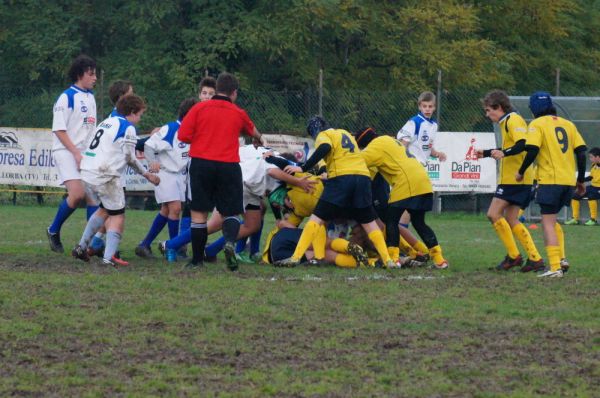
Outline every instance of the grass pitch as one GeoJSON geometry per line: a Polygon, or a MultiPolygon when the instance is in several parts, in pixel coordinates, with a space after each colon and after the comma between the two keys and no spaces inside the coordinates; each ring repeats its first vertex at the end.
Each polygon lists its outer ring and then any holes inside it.
{"type": "MultiPolygon", "coordinates": [[[[242,265],[239,273],[229,274],[222,262],[190,273],[160,260],[137,260],[132,251],[149,226],[154,212],[128,211],[122,253],[133,265],[119,271],[93,263],[87,265],[49,251],[44,231],[53,216],[55,208],[1,206],[0,245],[0,396],[9,396],[385,396],[597,396],[600,389],[600,273],[598,262],[600,227],[564,226],[571,270],[563,279],[539,280],[532,274],[498,273],[487,270],[504,256],[501,245],[484,216],[448,215],[428,217],[451,264],[449,270],[347,270],[332,268],[279,269],[256,265],[242,265]]],[[[79,239],[84,225],[84,211],[78,210],[63,228],[63,242],[68,249],[79,239]]],[[[541,252],[545,255],[539,229],[531,231],[541,252]]]]}

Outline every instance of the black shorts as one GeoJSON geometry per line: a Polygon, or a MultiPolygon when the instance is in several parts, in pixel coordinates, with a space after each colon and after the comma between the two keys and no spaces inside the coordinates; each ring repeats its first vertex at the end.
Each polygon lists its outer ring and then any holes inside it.
{"type": "Polygon", "coordinates": [[[353,209],[360,209],[372,206],[372,202],[371,181],[369,177],[360,175],[346,175],[335,177],[328,180],[324,185],[324,189],[319,200],[333,204],[341,208],[353,209]]]}
{"type": "Polygon", "coordinates": [[[190,208],[194,211],[209,212],[216,208],[223,217],[234,216],[243,213],[243,186],[241,169],[239,163],[232,163],[215,161],[196,158],[192,158],[190,165],[190,182],[192,194],[192,199],[190,208]]]}
{"type": "Polygon", "coordinates": [[[344,208],[322,200],[319,200],[312,213],[323,220],[328,221],[336,219],[347,219],[354,220],[360,224],[367,224],[377,219],[378,216],[373,206],[371,205],[364,208],[344,208]]]}
{"type": "Polygon", "coordinates": [[[507,202],[512,205],[516,205],[523,209],[527,208],[529,204],[533,197],[533,185],[502,184],[499,184],[493,196],[507,202]]]}
{"type": "Polygon", "coordinates": [[[565,206],[570,206],[570,202],[573,196],[574,188],[573,186],[563,185],[539,185],[536,194],[536,201],[540,206],[541,214],[557,214],[565,206]]]}
{"type": "Polygon", "coordinates": [[[576,200],[586,199],[591,200],[596,200],[600,199],[600,187],[588,186],[586,186],[586,190],[584,194],[580,196],[576,194],[573,195],[573,199],[576,200]]]}
{"type": "MultiPolygon", "coordinates": [[[[299,241],[303,230],[298,228],[283,228],[272,237],[269,249],[269,260],[271,264],[288,258],[292,256],[299,241]]],[[[306,257],[302,256],[301,262],[306,261],[306,257]]]]}
{"type": "Polygon", "coordinates": [[[429,194],[424,194],[410,197],[405,199],[390,203],[389,202],[389,207],[401,208],[407,210],[425,211],[425,212],[433,210],[433,193],[427,193],[429,194]]]}

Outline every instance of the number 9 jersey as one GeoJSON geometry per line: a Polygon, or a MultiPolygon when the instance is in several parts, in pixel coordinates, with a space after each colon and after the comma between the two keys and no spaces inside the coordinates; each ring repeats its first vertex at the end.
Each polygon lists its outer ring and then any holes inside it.
{"type": "Polygon", "coordinates": [[[327,144],[331,146],[331,149],[324,159],[326,164],[328,179],[345,175],[362,175],[370,177],[369,171],[361,155],[357,144],[353,136],[347,131],[340,129],[329,129],[319,133],[315,142],[315,148],[317,148],[322,144],[327,144]]]}
{"type": "Polygon", "coordinates": [[[83,152],[83,157],[81,163],[82,180],[94,185],[99,185],[105,183],[115,177],[120,177],[127,165],[127,156],[134,152],[136,143],[138,139],[134,125],[121,116],[114,116],[105,120],[99,125],[88,146],[83,152]]]}
{"type": "Polygon", "coordinates": [[[539,147],[539,153],[537,157],[537,162],[538,166],[537,177],[538,184],[543,185],[562,185],[575,186],[576,182],[576,167],[574,151],[577,147],[585,146],[585,142],[573,123],[561,117],[551,115],[547,115],[535,119],[529,124],[527,140],[527,144],[539,147]]]}

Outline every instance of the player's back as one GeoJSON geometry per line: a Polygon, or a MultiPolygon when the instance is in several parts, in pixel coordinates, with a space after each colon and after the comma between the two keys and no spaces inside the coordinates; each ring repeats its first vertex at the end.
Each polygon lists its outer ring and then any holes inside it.
{"type": "Polygon", "coordinates": [[[131,145],[134,147],[137,140],[135,128],[131,123],[121,116],[116,116],[107,119],[100,123],[88,146],[84,151],[81,165],[81,169],[85,174],[92,175],[97,182],[120,176],[126,167],[126,145],[131,145]]]}
{"type": "Polygon", "coordinates": [[[288,192],[288,196],[294,206],[294,214],[301,218],[308,217],[312,214],[315,207],[323,191],[324,187],[322,180],[318,177],[307,173],[296,173],[295,176],[299,178],[309,177],[308,179],[315,182],[312,192],[306,192],[303,188],[295,186],[288,185],[289,190],[288,192]]]}
{"type": "Polygon", "coordinates": [[[320,132],[315,142],[315,148],[322,144],[330,144],[331,150],[324,158],[329,179],[345,175],[358,175],[371,176],[360,154],[357,143],[352,135],[347,131],[340,129],[331,129],[320,132]]]}
{"type": "Polygon", "coordinates": [[[575,125],[570,121],[560,117],[551,115],[547,115],[534,119],[529,126],[529,133],[528,144],[539,146],[539,153],[537,158],[538,170],[537,175],[539,184],[548,185],[569,185],[574,186],[576,182],[576,165],[574,155],[574,149],[585,144],[575,125]]]}

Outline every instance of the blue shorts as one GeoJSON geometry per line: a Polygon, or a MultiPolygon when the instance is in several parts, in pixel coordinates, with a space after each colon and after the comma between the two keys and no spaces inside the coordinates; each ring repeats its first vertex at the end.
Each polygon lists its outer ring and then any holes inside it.
{"type": "Polygon", "coordinates": [[[372,202],[371,181],[369,177],[360,175],[345,175],[332,178],[326,181],[323,192],[319,201],[324,201],[342,208],[353,208],[360,209],[372,206],[372,202]]]}
{"type": "MultiPolygon", "coordinates": [[[[269,260],[271,264],[288,258],[292,256],[299,241],[303,230],[299,228],[283,228],[272,237],[269,250],[269,260]]],[[[303,255],[301,262],[305,261],[306,259],[303,255]]]]}
{"type": "Polygon", "coordinates": [[[527,208],[529,204],[533,197],[533,185],[502,184],[499,184],[493,196],[507,202],[512,205],[516,205],[523,209],[527,208]]]}
{"type": "Polygon", "coordinates": [[[573,196],[574,188],[573,186],[563,185],[539,185],[536,194],[536,201],[540,206],[541,214],[557,214],[565,206],[570,206],[570,202],[573,196]]]}
{"type": "Polygon", "coordinates": [[[433,193],[429,193],[427,194],[419,195],[410,197],[405,199],[394,202],[389,204],[390,207],[401,208],[407,210],[426,211],[431,211],[433,207],[433,193]]]}
{"type": "Polygon", "coordinates": [[[586,190],[584,194],[585,195],[580,196],[576,194],[573,195],[573,199],[576,200],[586,199],[591,200],[596,200],[600,199],[600,187],[596,187],[589,185],[591,186],[586,186],[586,190]]]}

